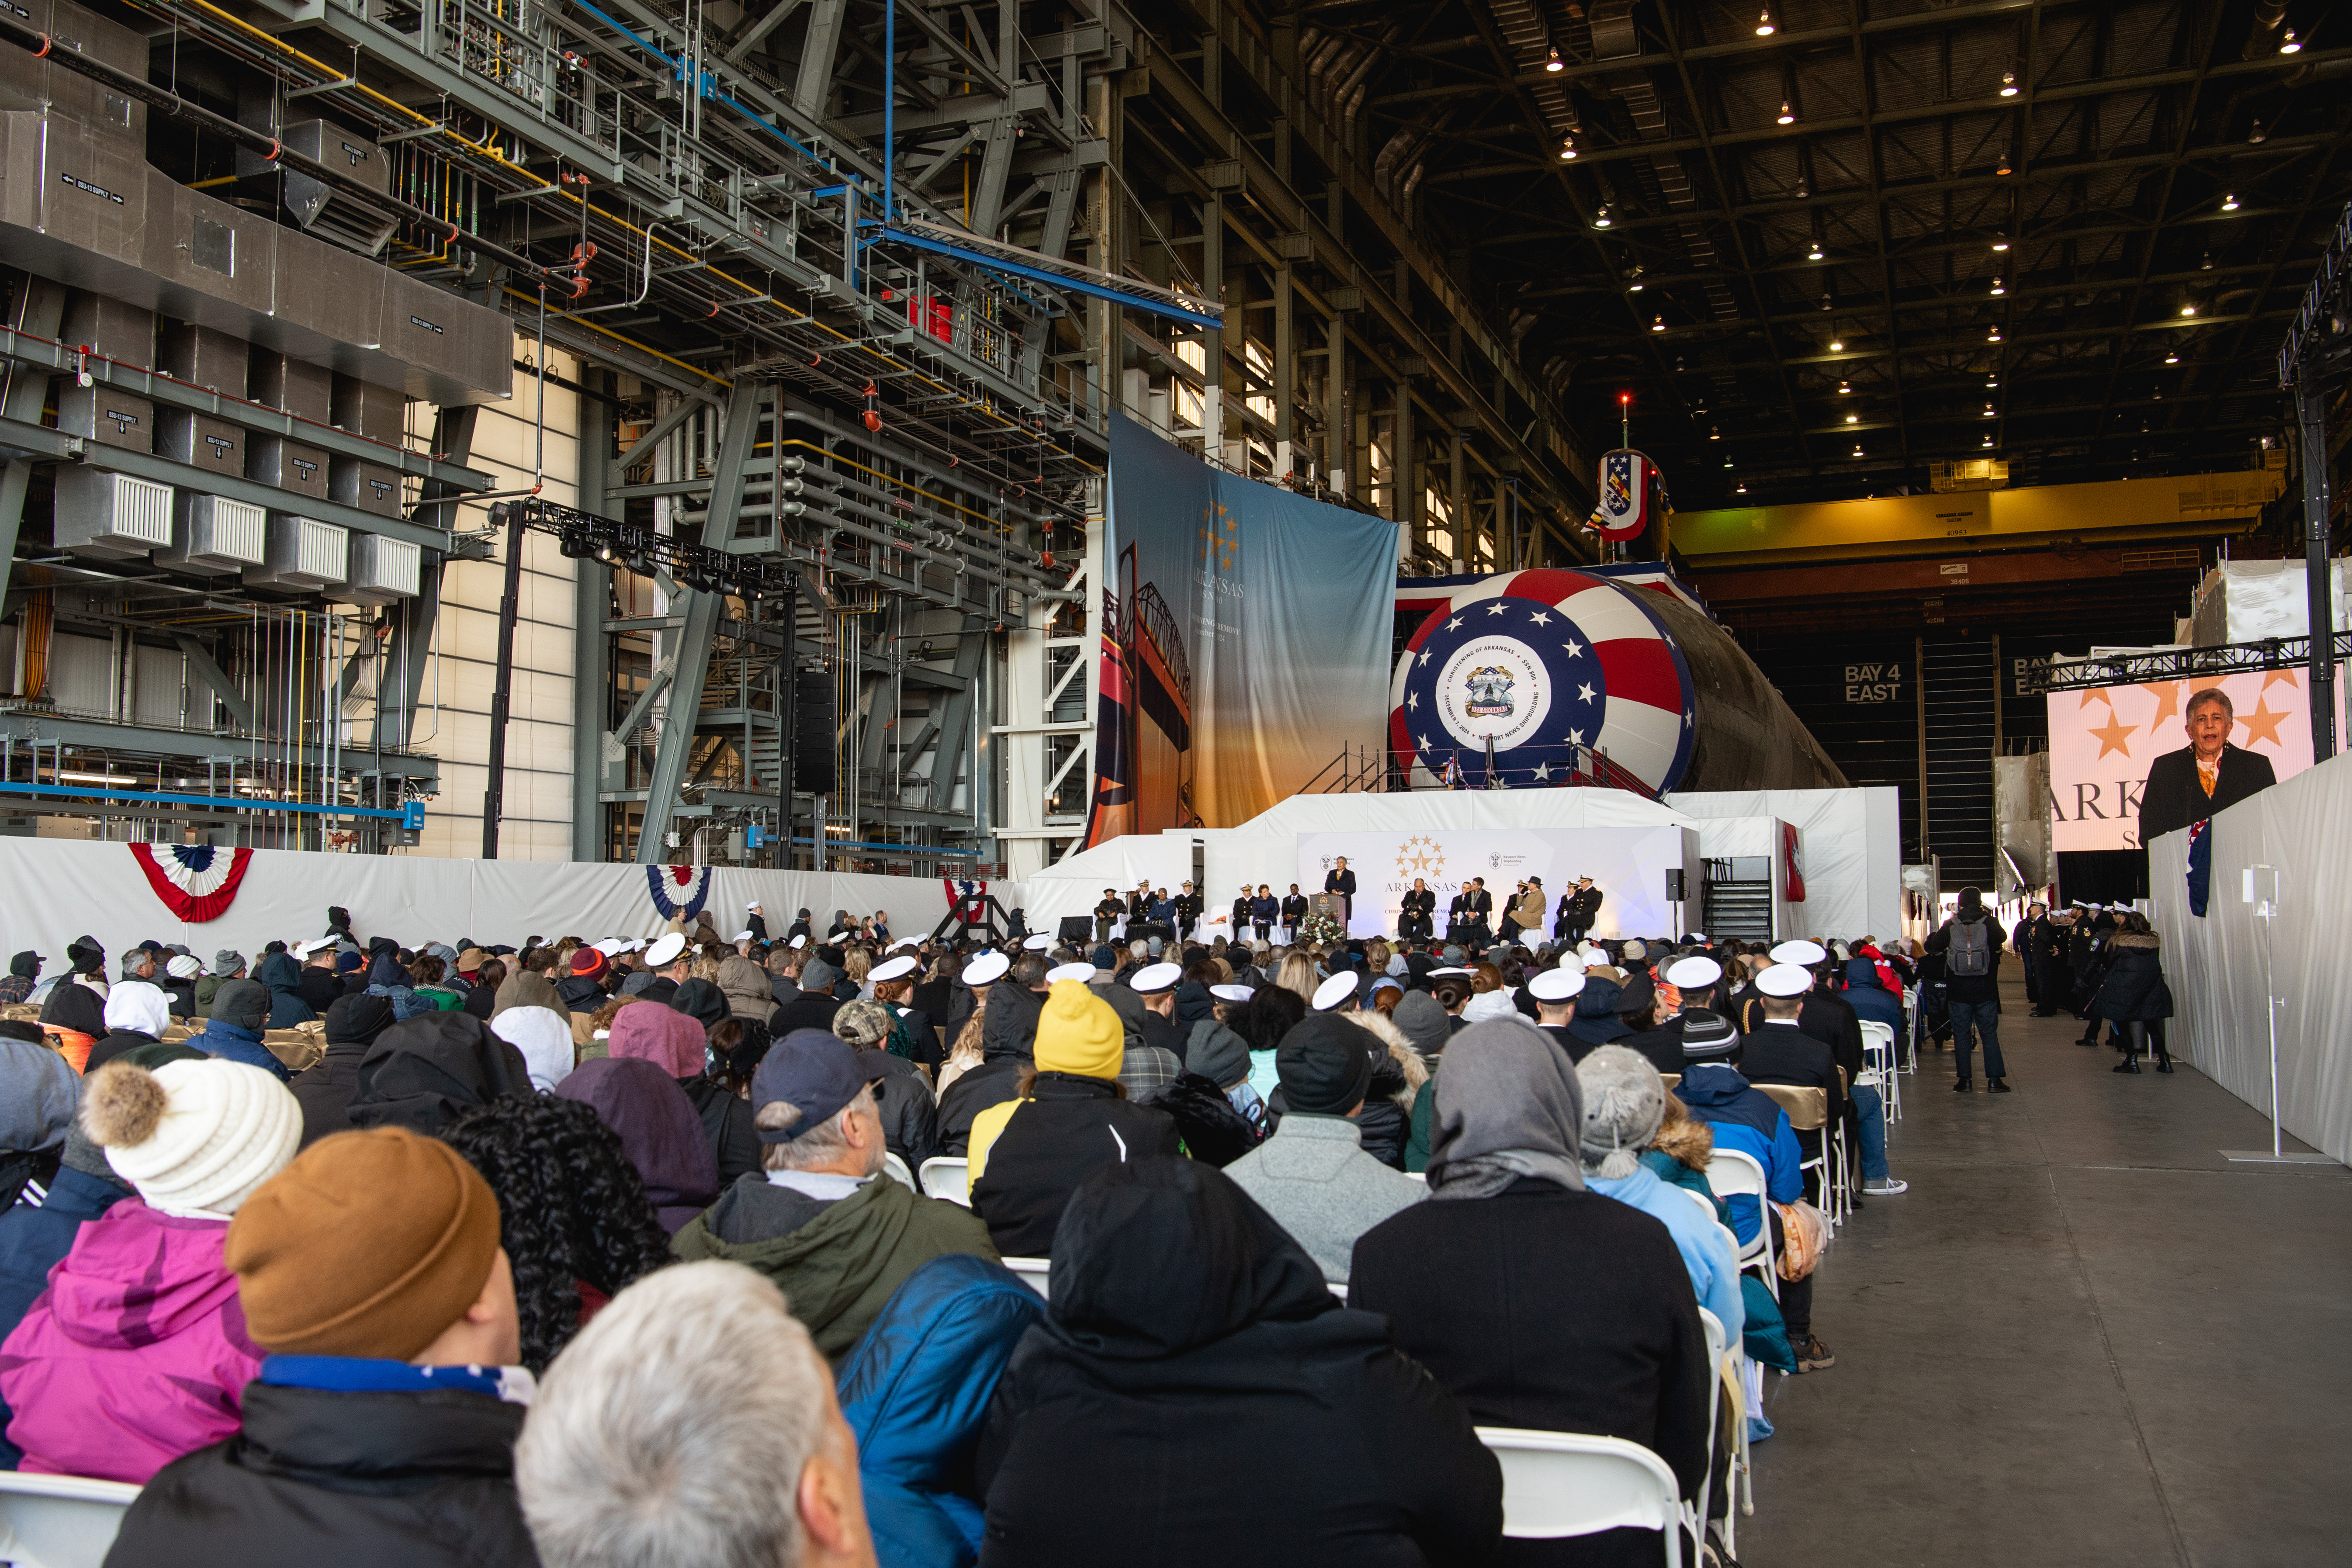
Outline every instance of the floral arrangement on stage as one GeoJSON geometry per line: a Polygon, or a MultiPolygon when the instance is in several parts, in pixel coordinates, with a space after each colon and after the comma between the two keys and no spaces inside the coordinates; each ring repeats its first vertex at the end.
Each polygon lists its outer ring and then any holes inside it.
{"type": "Polygon", "coordinates": [[[1301,920],[1298,930],[1301,940],[1308,942],[1328,943],[1344,941],[1346,934],[1345,925],[1338,918],[1321,912],[1310,912],[1301,920]]]}

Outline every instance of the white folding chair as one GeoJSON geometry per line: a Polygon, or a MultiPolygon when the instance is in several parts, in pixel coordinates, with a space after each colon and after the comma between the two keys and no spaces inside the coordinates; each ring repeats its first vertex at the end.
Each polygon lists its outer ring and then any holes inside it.
{"type": "MultiPolygon", "coordinates": [[[[1709,1460],[1695,1508],[1685,1510],[1696,1539],[1704,1542],[1711,1499],[1713,1474],[1713,1445],[1719,1431],[1722,1381],[1727,1353],[1727,1331],[1719,1319],[1705,1307],[1698,1309],[1709,1352],[1709,1365],[1712,1374],[1709,1381],[1709,1460]]],[[[1730,1550],[1727,1525],[1726,1549],[1730,1550]]]]}
{"type": "Polygon", "coordinates": [[[1750,1154],[1717,1146],[1706,1168],[1709,1185],[1718,1197],[1754,1196],[1759,1205],[1759,1228],[1756,1239],[1738,1250],[1742,1269],[1756,1268],[1777,1302],[1779,1296],[1777,1268],[1771,1243],[1769,1202],[1763,1166],[1750,1154]]]}
{"type": "Polygon", "coordinates": [[[921,1189],[913,1173],[900,1156],[886,1150],[884,1162],[886,1173],[911,1190],[920,1193],[921,1189]]]}
{"type": "Polygon", "coordinates": [[[1050,1300],[1049,1288],[1050,1258],[1034,1257],[1004,1257],[1000,1259],[1003,1266],[1020,1277],[1021,1280],[1043,1299],[1050,1300]]]}
{"type": "Polygon", "coordinates": [[[1916,986],[1905,988],[1903,994],[1906,1015],[1906,1047],[1900,1068],[1903,1072],[1916,1075],[1919,1047],[1924,1038],[1924,1015],[1920,1003],[1920,992],[1916,986]]]}
{"type": "Polygon", "coordinates": [[[20,1568],[101,1568],[126,1511],[141,1489],[137,1485],[83,1478],[21,1472],[0,1472],[0,1560],[20,1568]]]}
{"type": "Polygon", "coordinates": [[[1564,1539],[1619,1528],[1655,1530],[1662,1534],[1666,1568],[1681,1568],[1683,1510],[1675,1474],[1658,1456],[1639,1445],[1609,1436],[1482,1426],[1475,1429],[1482,1442],[1497,1456],[1504,1477],[1504,1536],[1523,1539],[1564,1539]]]}
{"type": "Polygon", "coordinates": [[[1891,1137],[1892,1127],[1902,1116],[1901,1093],[1892,1025],[1865,1021],[1861,1024],[1866,1066],[1856,1085],[1871,1085],[1879,1090],[1885,1110],[1885,1119],[1891,1137]]]}
{"type": "Polygon", "coordinates": [[[929,1196],[970,1207],[968,1160],[962,1157],[940,1156],[925,1160],[920,1168],[920,1190],[929,1196]]]}

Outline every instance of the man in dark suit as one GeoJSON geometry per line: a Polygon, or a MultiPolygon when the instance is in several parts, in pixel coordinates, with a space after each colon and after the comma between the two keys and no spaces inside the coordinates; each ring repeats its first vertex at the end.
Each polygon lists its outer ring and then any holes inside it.
{"type": "Polygon", "coordinates": [[[1340,857],[1335,860],[1333,868],[1327,873],[1324,891],[1339,895],[1343,901],[1343,918],[1352,918],[1352,901],[1358,887],[1356,875],[1349,867],[1346,858],[1340,857]]]}
{"type": "Polygon", "coordinates": [[[1555,935],[1573,942],[1582,942],[1596,921],[1604,894],[1594,885],[1591,877],[1579,877],[1574,888],[1563,895],[1558,913],[1559,917],[1555,935]]]}
{"type": "Polygon", "coordinates": [[[1308,910],[1308,901],[1301,891],[1298,884],[1290,884],[1288,895],[1281,901],[1280,915],[1289,941],[1296,942],[1297,931],[1308,910]]]}
{"type": "Polygon", "coordinates": [[[2235,720],[2231,700],[2220,688],[2209,688],[2190,697],[2183,720],[2191,745],[2157,756],[2151,763],[2143,792],[2138,842],[2145,847],[2156,836],[2186,827],[2271,786],[2277,781],[2269,759],[2228,742],[2235,720]]]}
{"type": "Polygon", "coordinates": [[[1426,941],[1433,935],[1433,916],[1435,905],[1435,894],[1426,887],[1424,879],[1416,878],[1412,887],[1403,897],[1401,909],[1400,933],[1404,939],[1426,941]]]}
{"type": "Polygon", "coordinates": [[[1128,917],[1128,907],[1118,897],[1115,889],[1106,888],[1104,899],[1095,907],[1096,940],[1098,943],[1109,941],[1113,925],[1124,921],[1128,917]]]}
{"type": "Polygon", "coordinates": [[[1493,896],[1486,888],[1482,878],[1474,878],[1465,889],[1465,937],[1475,942],[1482,945],[1493,940],[1492,912],[1493,909],[1493,896]]]}

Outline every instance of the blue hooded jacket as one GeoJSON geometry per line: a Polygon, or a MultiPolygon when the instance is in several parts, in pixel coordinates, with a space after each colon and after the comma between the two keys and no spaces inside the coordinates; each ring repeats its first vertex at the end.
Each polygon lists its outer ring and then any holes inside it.
{"type": "Polygon", "coordinates": [[[1574,1013],[1566,1026],[1572,1037],[1595,1046],[1609,1044],[1633,1033],[1615,1012],[1623,994],[1619,984],[1604,976],[1590,976],[1575,1000],[1574,1013]]]}
{"type": "Polygon", "coordinates": [[[836,1396],[857,1444],[866,1510],[880,1568],[967,1568],[977,1562],[985,1526],[982,1503],[969,1492],[972,1452],[998,1380],[1024,1335],[1045,1317],[1044,1300],[1001,1264],[970,1255],[946,1255],[921,1266],[902,1283],[839,1370],[836,1396]]]}
{"type": "Polygon", "coordinates": [[[1901,999],[1885,990],[1872,961],[1863,956],[1847,961],[1844,971],[1848,987],[1843,994],[1861,1021],[1887,1024],[1899,1042],[1904,1037],[1905,1021],[1901,999]]]}
{"type": "MultiPolygon", "coordinates": [[[[46,1192],[28,1184],[15,1205],[0,1216],[0,1339],[15,1330],[35,1300],[47,1289],[49,1270],[68,1254],[84,1222],[99,1218],[118,1201],[131,1194],[129,1186],[61,1164],[46,1192]]],[[[0,1468],[17,1469],[22,1451],[0,1436],[0,1468]]],[[[0,1402],[0,1434],[4,1434],[11,1412],[0,1402]]]]}
{"type": "MultiPolygon", "coordinates": [[[[1790,1205],[1802,1196],[1801,1152],[1785,1113],[1772,1099],[1755,1089],[1732,1066],[1709,1062],[1690,1064],[1675,1091],[1694,1119],[1709,1122],[1717,1148],[1739,1151],[1757,1160],[1765,1173],[1767,1192],[1774,1202],[1790,1205]]],[[[1738,1194],[1725,1200],[1736,1236],[1744,1248],[1759,1235],[1760,1211],[1755,1197],[1738,1194]]]]}

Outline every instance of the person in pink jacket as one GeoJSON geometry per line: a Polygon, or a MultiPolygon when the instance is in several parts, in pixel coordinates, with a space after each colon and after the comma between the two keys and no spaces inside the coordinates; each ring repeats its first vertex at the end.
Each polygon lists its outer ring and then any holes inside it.
{"type": "Polygon", "coordinates": [[[87,1083],[79,1112],[83,1130],[137,1193],[85,1226],[22,1321],[0,1346],[0,1389],[13,1413],[7,1437],[23,1450],[22,1469],[143,1484],[164,1464],[239,1430],[242,1394],[266,1353],[247,1335],[236,1281],[223,1258],[229,1219],[245,1199],[291,1160],[301,1136],[300,1105],[273,1075],[249,1065],[211,1058],[169,1062],[152,1072],[126,1062],[108,1063],[87,1083]]]}

